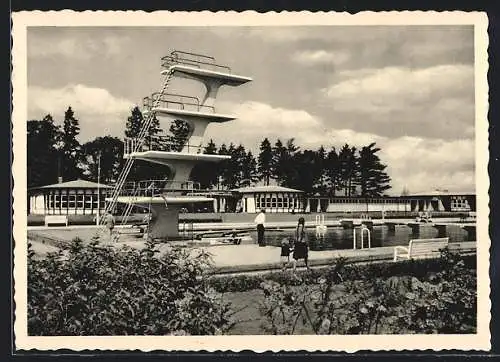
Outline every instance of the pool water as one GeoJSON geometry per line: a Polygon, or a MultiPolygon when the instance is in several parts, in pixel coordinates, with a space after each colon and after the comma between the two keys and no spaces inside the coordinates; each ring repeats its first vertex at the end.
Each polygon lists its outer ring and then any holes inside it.
{"type": "MultiPolygon", "coordinates": [[[[371,247],[407,245],[410,239],[443,237],[438,234],[438,230],[429,225],[421,225],[419,235],[412,235],[411,227],[403,226],[397,226],[394,232],[389,231],[387,226],[375,226],[371,232],[371,247]]],[[[329,227],[323,238],[317,238],[314,230],[310,229],[306,230],[306,237],[309,242],[310,250],[324,250],[351,249],[353,246],[353,230],[339,227],[329,227]]],[[[280,246],[283,239],[294,236],[294,230],[286,230],[282,231],[270,230],[266,230],[265,239],[267,245],[276,246],[280,246]]],[[[468,239],[468,235],[466,231],[458,226],[452,226],[447,228],[447,236],[451,242],[476,241],[468,239]]],[[[361,249],[361,240],[360,229],[356,228],[356,247],[361,249]]],[[[367,236],[364,231],[364,241],[365,247],[368,247],[367,236]]],[[[250,234],[254,240],[257,240],[256,231],[250,234]]]]}

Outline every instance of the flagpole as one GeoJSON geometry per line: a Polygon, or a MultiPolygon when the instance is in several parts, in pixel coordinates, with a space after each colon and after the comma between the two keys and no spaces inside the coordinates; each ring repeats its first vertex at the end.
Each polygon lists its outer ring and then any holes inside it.
{"type": "Polygon", "coordinates": [[[98,192],[97,199],[98,205],[97,210],[96,225],[100,225],[100,168],[101,156],[101,152],[99,152],[98,161],[98,168],[97,187],[97,194],[98,192]]]}

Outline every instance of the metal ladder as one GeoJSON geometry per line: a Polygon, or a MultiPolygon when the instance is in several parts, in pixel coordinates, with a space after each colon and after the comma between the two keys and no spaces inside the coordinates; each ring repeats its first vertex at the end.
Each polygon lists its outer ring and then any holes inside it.
{"type": "MultiPolygon", "coordinates": [[[[123,212],[121,216],[122,220],[121,224],[124,225],[127,223],[134,205],[133,201],[138,197],[141,191],[141,187],[137,187],[134,191],[127,204],[127,206],[123,212]]],[[[149,186],[154,189],[154,183],[153,183],[149,186]]],[[[148,197],[153,197],[154,195],[152,194],[148,197]]],[[[149,188],[145,190],[149,191],[149,188]]]]}
{"type": "MultiPolygon", "coordinates": [[[[156,115],[154,110],[160,103],[162,94],[166,91],[175,71],[169,68],[163,86],[152,106],[150,111],[147,116],[146,122],[144,122],[136,141],[131,152],[138,152],[142,147],[147,137],[150,128],[156,115]]],[[[119,176],[112,194],[110,202],[106,206],[104,210],[105,214],[112,211],[117,205],[120,194],[134,163],[134,158],[129,157],[126,162],[119,176]]],[[[129,204],[126,209],[129,215],[132,207],[128,208],[129,204]]],[[[99,224],[104,226],[105,220],[101,220],[99,224]]],[[[128,215],[122,215],[127,219],[128,219],[128,215]]]]}

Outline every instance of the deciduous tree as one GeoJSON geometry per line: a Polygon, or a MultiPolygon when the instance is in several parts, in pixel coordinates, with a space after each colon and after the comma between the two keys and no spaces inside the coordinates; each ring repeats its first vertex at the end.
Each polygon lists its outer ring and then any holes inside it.
{"type": "Polygon", "coordinates": [[[58,143],[60,139],[60,131],[59,127],[55,125],[51,115],[47,115],[41,120],[30,120],[27,124],[27,182],[28,188],[47,185],[57,182],[58,173],[59,155],[57,148],[58,143]]]}
{"type": "Polygon", "coordinates": [[[116,137],[113,137],[109,136],[100,137],[88,142],[83,145],[83,150],[85,157],[85,168],[84,175],[90,180],[97,183],[98,177],[98,168],[100,163],[100,183],[112,183],[116,181],[123,163],[123,142],[116,137]]]}

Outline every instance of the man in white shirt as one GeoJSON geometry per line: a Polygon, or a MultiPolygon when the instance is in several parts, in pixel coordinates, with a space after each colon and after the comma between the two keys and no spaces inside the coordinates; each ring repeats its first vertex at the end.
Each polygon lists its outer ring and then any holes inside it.
{"type": "Polygon", "coordinates": [[[265,210],[261,210],[261,211],[256,217],[254,221],[257,227],[258,242],[259,246],[265,246],[264,238],[265,224],[266,218],[265,214],[265,210]]]}

